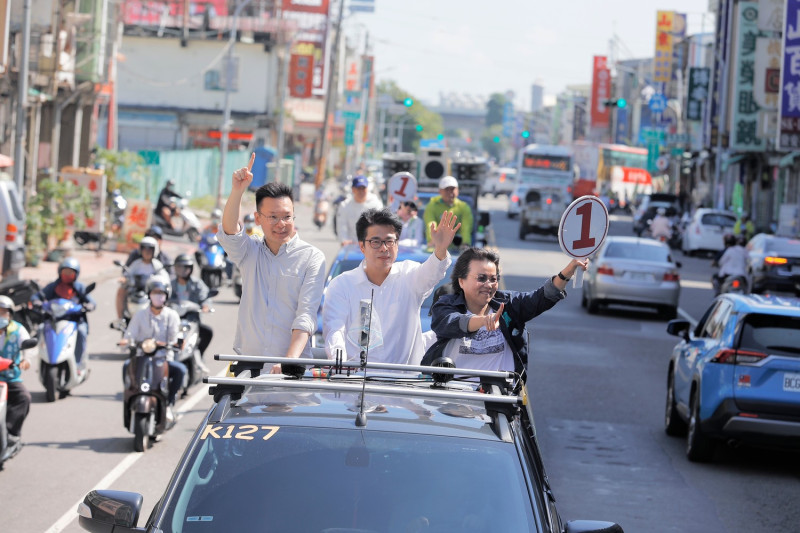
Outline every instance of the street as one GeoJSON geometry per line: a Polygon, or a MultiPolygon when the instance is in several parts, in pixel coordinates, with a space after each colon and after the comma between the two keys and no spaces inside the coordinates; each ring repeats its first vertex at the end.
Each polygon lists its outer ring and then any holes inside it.
{"type": "MultiPolygon", "coordinates": [[[[795,530],[800,522],[800,463],[798,454],[747,448],[722,448],[709,465],[690,463],[684,455],[685,440],[666,436],[663,429],[666,363],[677,338],[666,335],[666,321],[648,310],[616,308],[590,316],[580,305],[580,289],[569,285],[567,299],[531,323],[530,378],[529,385],[544,460],[563,519],[591,518],[616,521],[628,532],[670,531],[681,532],[750,532],[795,530]]],[[[212,402],[204,386],[196,386],[178,405],[179,423],[143,455],[132,452],[133,438],[123,426],[121,366],[127,355],[115,347],[120,334],[107,326],[114,317],[115,279],[100,281],[94,295],[99,308],[90,315],[90,379],[68,398],[46,404],[36,365],[23,376],[34,398],[23,432],[24,449],[0,473],[7,516],[5,531],[80,531],[75,510],[79,501],[93,488],[108,488],[138,492],[145,498],[139,524],[144,523],[166,486],[190,436],[212,402]]],[[[534,290],[568,262],[554,238],[529,235],[524,243],[517,238],[517,221],[505,217],[506,197],[481,200],[483,208],[492,211],[492,232],[501,255],[502,280],[507,290],[534,290]]],[[[712,299],[710,259],[683,257],[678,251],[682,284],[680,315],[697,321],[712,299]]],[[[231,353],[232,330],[239,304],[226,285],[215,300],[215,313],[202,317],[216,332],[206,357],[213,374],[224,371],[224,364],[211,361],[211,353],[231,353]]],[[[311,222],[311,209],[306,205],[297,205],[297,227],[302,238],[321,248],[330,263],[339,247],[329,225],[319,232],[311,222]]],[[[612,215],[611,235],[631,235],[631,217],[612,215]]],[[[172,256],[189,245],[167,242],[164,247],[172,256]]]]}

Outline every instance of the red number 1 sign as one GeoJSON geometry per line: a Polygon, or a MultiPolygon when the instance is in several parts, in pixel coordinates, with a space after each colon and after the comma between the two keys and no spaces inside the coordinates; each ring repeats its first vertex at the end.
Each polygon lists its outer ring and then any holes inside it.
{"type": "MultiPolygon", "coordinates": [[[[565,254],[577,259],[585,258],[591,255],[600,247],[608,232],[609,218],[607,209],[601,200],[595,196],[587,195],[577,199],[570,204],[562,215],[559,228],[559,243],[565,254]]],[[[582,270],[579,269],[573,285],[577,287],[582,285],[582,270]]]]}

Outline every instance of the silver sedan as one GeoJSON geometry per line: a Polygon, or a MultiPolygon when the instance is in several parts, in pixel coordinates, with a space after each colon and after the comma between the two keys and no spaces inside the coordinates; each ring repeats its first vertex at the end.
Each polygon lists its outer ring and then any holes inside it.
{"type": "Polygon", "coordinates": [[[583,286],[582,305],[591,313],[596,313],[601,305],[614,304],[653,307],[666,318],[671,319],[676,317],[680,291],[680,277],[678,271],[681,265],[672,258],[670,249],[667,244],[655,240],[642,238],[613,236],[607,238],[590,263],[583,286]]]}

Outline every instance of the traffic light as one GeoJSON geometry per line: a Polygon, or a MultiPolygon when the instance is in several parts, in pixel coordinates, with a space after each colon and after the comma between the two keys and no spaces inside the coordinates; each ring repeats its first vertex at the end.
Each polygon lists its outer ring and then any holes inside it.
{"type": "Polygon", "coordinates": [[[415,128],[417,132],[422,132],[424,128],[423,127],[421,124],[417,124],[415,128]]]}
{"type": "Polygon", "coordinates": [[[622,98],[618,99],[609,99],[602,101],[606,107],[616,107],[621,109],[626,108],[627,104],[626,99],[622,98]]]}
{"type": "Polygon", "coordinates": [[[438,134],[437,136],[437,140],[442,140],[444,139],[444,135],[442,134],[438,134]]]}
{"type": "Polygon", "coordinates": [[[521,136],[526,139],[527,139],[530,137],[530,133],[528,130],[524,130],[523,132],[522,130],[521,136]]]}
{"type": "Polygon", "coordinates": [[[493,142],[495,143],[499,143],[500,141],[500,137],[498,136],[494,136],[493,138],[493,142]]]}
{"type": "Polygon", "coordinates": [[[412,98],[408,97],[404,99],[403,104],[404,106],[408,108],[412,107],[414,102],[412,98]]]}

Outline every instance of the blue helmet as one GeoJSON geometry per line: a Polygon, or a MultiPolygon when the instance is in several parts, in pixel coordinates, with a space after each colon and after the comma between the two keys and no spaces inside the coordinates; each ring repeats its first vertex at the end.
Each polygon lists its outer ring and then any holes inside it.
{"type": "Polygon", "coordinates": [[[80,265],[77,259],[73,257],[66,257],[59,265],[57,271],[59,277],[63,269],[68,268],[76,272],[76,279],[80,272],[80,265]]]}
{"type": "Polygon", "coordinates": [[[145,236],[148,236],[153,237],[159,240],[163,239],[163,231],[161,227],[157,226],[152,226],[146,231],[145,236]]]}

